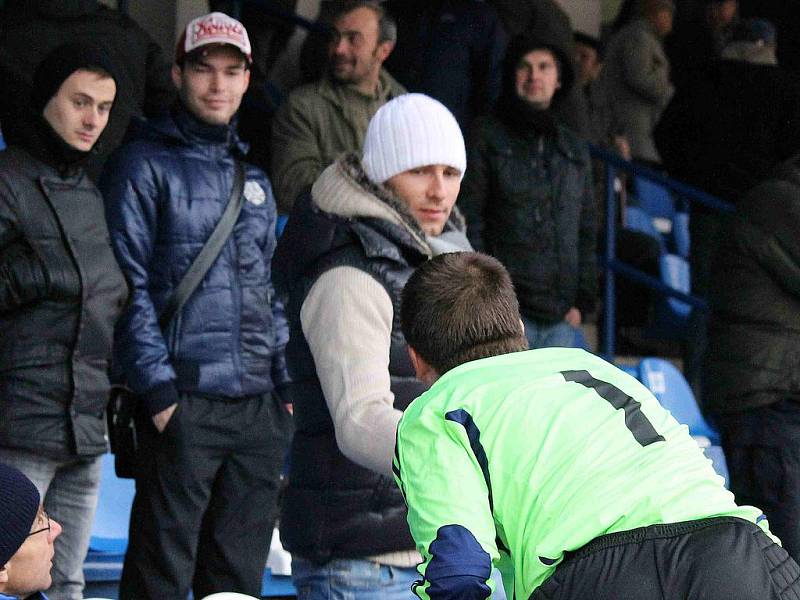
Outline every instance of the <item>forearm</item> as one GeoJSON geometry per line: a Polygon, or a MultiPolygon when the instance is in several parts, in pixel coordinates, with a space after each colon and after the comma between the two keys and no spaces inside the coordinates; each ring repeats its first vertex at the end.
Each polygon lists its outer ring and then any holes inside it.
{"type": "Polygon", "coordinates": [[[391,299],[383,287],[367,273],[351,267],[338,267],[323,274],[315,283],[303,304],[301,315],[302,328],[314,359],[317,373],[335,428],[337,443],[343,454],[358,464],[382,474],[390,476],[396,428],[401,413],[393,407],[394,397],[390,389],[389,356],[393,310],[391,299]]]}

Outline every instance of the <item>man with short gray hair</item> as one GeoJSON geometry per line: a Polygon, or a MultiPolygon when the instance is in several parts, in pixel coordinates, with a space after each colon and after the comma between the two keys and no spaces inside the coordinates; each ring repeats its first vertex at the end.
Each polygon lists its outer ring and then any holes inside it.
{"type": "Polygon", "coordinates": [[[320,80],[300,87],[293,91],[275,116],[272,135],[272,177],[279,209],[289,212],[299,194],[307,190],[324,169],[344,152],[360,152],[368,123],[377,110],[388,101],[406,91],[381,67],[395,46],[396,27],[379,3],[367,0],[351,0],[343,3],[333,17],[333,28],[328,47],[328,71],[320,80]]]}

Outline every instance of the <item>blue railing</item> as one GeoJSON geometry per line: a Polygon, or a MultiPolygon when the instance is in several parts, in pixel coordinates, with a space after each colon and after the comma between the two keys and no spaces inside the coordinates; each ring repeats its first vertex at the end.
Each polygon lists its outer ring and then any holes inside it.
{"type": "Polygon", "coordinates": [[[617,259],[616,252],[617,215],[618,209],[615,182],[617,172],[621,171],[649,180],[662,186],[688,202],[695,202],[723,213],[729,213],[735,211],[733,205],[692,186],[665,176],[651,168],[627,161],[609,150],[595,146],[590,146],[591,155],[605,162],[606,196],[605,208],[606,240],[603,269],[605,273],[603,336],[600,349],[603,356],[613,360],[615,351],[615,332],[616,310],[615,279],[618,275],[651,289],[661,295],[675,298],[688,304],[698,310],[708,310],[706,300],[670,287],[658,279],[632,266],[617,259]]]}

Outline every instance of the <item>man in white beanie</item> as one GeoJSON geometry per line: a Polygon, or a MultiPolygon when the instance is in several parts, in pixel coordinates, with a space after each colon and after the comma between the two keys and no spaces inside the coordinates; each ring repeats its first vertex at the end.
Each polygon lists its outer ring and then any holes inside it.
{"type": "Polygon", "coordinates": [[[464,140],[455,118],[442,104],[422,94],[406,94],[380,107],[368,126],[362,158],[349,153],[327,168],[315,182],[309,195],[299,197],[275,255],[277,289],[288,293],[287,317],[291,330],[286,354],[291,383],[282,391],[284,399],[294,403],[296,430],[291,452],[291,471],[281,519],[283,545],[293,554],[293,579],[301,600],[328,598],[324,589],[350,593],[362,600],[412,598],[410,587],[418,576],[415,567],[420,561],[407,526],[404,500],[392,480],[392,460],[397,422],[406,406],[425,388],[415,377],[399,322],[400,293],[406,281],[418,266],[437,254],[469,249],[462,218],[453,208],[466,166],[464,140]]]}

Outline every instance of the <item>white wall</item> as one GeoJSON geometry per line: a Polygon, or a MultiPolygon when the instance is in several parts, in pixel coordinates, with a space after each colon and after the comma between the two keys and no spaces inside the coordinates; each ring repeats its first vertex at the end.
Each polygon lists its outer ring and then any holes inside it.
{"type": "Polygon", "coordinates": [[[599,36],[602,17],[602,4],[601,0],[556,0],[569,15],[572,21],[573,28],[595,36],[599,36]]]}

